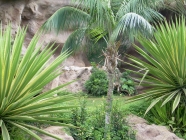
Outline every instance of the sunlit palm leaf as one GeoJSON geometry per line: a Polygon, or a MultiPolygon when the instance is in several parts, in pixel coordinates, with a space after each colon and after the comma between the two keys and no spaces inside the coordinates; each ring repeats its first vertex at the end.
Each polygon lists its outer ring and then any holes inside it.
{"type": "Polygon", "coordinates": [[[115,39],[119,36],[117,35],[128,35],[131,40],[135,37],[133,36],[138,34],[136,33],[143,33],[147,35],[150,35],[153,31],[153,29],[149,22],[141,16],[135,13],[128,13],[126,14],[120,19],[116,28],[114,31],[112,38],[115,39]]]}
{"type": "Polygon", "coordinates": [[[128,13],[133,12],[142,16],[142,13],[147,13],[151,15],[151,16],[150,20],[147,16],[144,16],[144,18],[150,21],[151,18],[155,16],[155,17],[158,16],[160,20],[162,18],[161,14],[156,11],[152,11],[148,9],[156,10],[159,5],[163,6],[161,5],[163,5],[163,1],[161,0],[148,0],[150,1],[144,0],[124,0],[121,5],[116,15],[117,15],[118,18],[120,18],[124,15],[128,13]]]}

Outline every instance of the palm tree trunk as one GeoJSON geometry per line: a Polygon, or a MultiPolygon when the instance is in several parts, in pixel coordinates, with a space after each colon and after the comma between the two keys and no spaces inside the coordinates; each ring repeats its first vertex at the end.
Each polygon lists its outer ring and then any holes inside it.
{"type": "Polygon", "coordinates": [[[111,118],[112,108],[113,94],[115,78],[115,71],[117,67],[117,54],[118,54],[117,50],[113,47],[108,47],[104,55],[105,55],[105,59],[107,71],[109,83],[107,94],[106,106],[105,117],[105,129],[104,138],[105,140],[109,140],[110,138],[110,130],[111,118]]]}
{"type": "Polygon", "coordinates": [[[112,105],[113,98],[114,82],[115,77],[114,79],[114,73],[108,73],[109,84],[107,94],[106,106],[105,119],[105,131],[104,136],[105,140],[109,140],[110,138],[110,127],[111,121],[112,105]]]}

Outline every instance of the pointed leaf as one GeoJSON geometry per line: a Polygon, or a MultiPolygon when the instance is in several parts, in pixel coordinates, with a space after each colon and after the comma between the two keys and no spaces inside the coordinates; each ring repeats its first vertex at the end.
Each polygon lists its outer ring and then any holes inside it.
{"type": "Polygon", "coordinates": [[[9,132],[8,131],[4,123],[3,121],[1,127],[3,140],[10,140],[9,132]]]}
{"type": "Polygon", "coordinates": [[[179,92],[175,99],[173,103],[172,112],[173,113],[177,107],[180,102],[181,94],[183,93],[179,92]]]}

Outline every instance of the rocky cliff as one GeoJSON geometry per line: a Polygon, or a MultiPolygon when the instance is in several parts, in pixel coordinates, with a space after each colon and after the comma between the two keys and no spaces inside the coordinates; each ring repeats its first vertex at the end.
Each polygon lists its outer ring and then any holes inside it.
{"type": "MultiPolygon", "coordinates": [[[[67,5],[70,5],[69,0],[7,0],[9,1],[1,0],[0,3],[0,19],[3,27],[4,27],[11,22],[13,31],[13,34],[16,34],[16,32],[19,26],[27,26],[28,29],[27,32],[24,44],[23,55],[29,43],[32,38],[36,33],[43,23],[56,11],[60,8],[67,5]]],[[[77,82],[75,82],[67,88],[71,90],[72,91],[78,91],[83,89],[84,81],[86,81],[91,73],[90,72],[89,67],[88,70],[85,66],[89,65],[89,63],[84,54],[80,52],[80,53],[77,54],[68,58],[62,66],[66,66],[66,69],[63,69],[64,73],[64,74],[57,78],[50,84],[46,88],[56,87],[60,84],[77,79],[78,78],[79,78],[77,82]],[[75,66],[77,68],[71,68],[71,66],[75,66]]],[[[41,36],[40,42],[43,42],[44,46],[48,44],[53,44],[55,41],[56,45],[54,47],[58,47],[58,48],[53,56],[53,58],[54,58],[60,54],[63,45],[70,34],[71,32],[66,31],[68,32],[62,32],[57,35],[53,32],[47,33],[41,36]]]]}
{"type": "MultiPolygon", "coordinates": [[[[62,7],[70,4],[68,0],[16,0],[12,1],[8,0],[10,1],[1,1],[0,4],[0,19],[2,23],[3,26],[8,24],[10,21],[12,24],[12,28],[15,34],[19,26],[26,26],[28,27],[27,36],[26,34],[25,49],[28,44],[33,36],[38,30],[45,21],[57,10],[62,7]]],[[[59,49],[55,52],[55,56],[59,54],[61,50],[61,48],[68,37],[70,33],[71,32],[62,32],[57,36],[55,33],[51,32],[46,34],[42,36],[40,41],[45,43],[43,44],[45,45],[51,43],[56,42],[56,46],[59,46],[59,49]]],[[[75,56],[71,57],[66,61],[65,65],[68,66],[85,66],[89,65],[89,64],[84,54],[80,53],[75,56]]],[[[23,52],[24,54],[24,49],[23,52]]]]}

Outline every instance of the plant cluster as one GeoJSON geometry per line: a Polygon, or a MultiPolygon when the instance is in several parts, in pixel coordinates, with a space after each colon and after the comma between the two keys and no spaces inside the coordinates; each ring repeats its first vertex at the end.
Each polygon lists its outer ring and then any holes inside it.
{"type": "Polygon", "coordinates": [[[121,87],[120,88],[120,92],[126,94],[130,96],[136,94],[135,84],[133,80],[130,76],[130,72],[126,71],[127,72],[123,72],[121,77],[120,78],[120,83],[121,87]]]}
{"type": "MultiPolygon", "coordinates": [[[[85,88],[87,93],[93,96],[98,96],[105,95],[107,94],[108,86],[108,80],[107,75],[105,71],[101,70],[93,63],[92,64],[93,68],[92,70],[92,74],[89,79],[90,80],[87,80],[85,84],[85,88]]],[[[114,92],[115,93],[122,93],[130,96],[136,94],[135,84],[133,80],[130,76],[130,73],[128,71],[121,73],[121,77],[118,77],[119,79],[120,80],[115,82],[117,83],[118,81],[118,85],[116,85],[115,84],[115,89],[118,87],[116,86],[119,86],[119,90],[117,92],[116,90],[114,92]]]]}
{"type": "Polygon", "coordinates": [[[35,133],[32,131],[36,131],[57,139],[59,139],[58,137],[48,133],[44,131],[33,125],[31,125],[27,122],[56,125],[62,126],[67,124],[60,123],[55,121],[61,120],[63,118],[55,117],[49,117],[50,114],[60,112],[65,112],[69,108],[73,108],[73,105],[69,106],[57,106],[61,103],[76,99],[72,95],[58,96],[53,96],[59,93],[61,88],[65,86],[66,84],[60,86],[41,94],[44,86],[57,77],[61,73],[57,68],[66,58],[70,54],[67,52],[65,52],[60,55],[48,66],[46,65],[55,50],[51,50],[53,46],[47,46],[44,50],[40,51],[42,44],[40,46],[36,47],[39,39],[39,35],[35,35],[31,41],[26,52],[22,57],[21,53],[24,40],[26,33],[26,29],[19,29],[14,39],[11,33],[11,27],[10,25],[4,30],[0,29],[0,139],[7,140],[13,139],[13,133],[15,129],[19,129],[24,132],[36,139],[41,140],[41,138],[35,133]]]}
{"type": "Polygon", "coordinates": [[[169,103],[161,107],[161,103],[157,103],[150,111],[151,115],[152,114],[151,118],[149,118],[151,122],[152,122],[159,125],[164,125],[168,127],[169,129],[170,130],[180,137],[186,139],[186,110],[185,106],[182,105],[178,107],[175,111],[176,112],[171,113],[171,107],[173,103],[174,102],[169,102],[169,103]]]}
{"type": "MultiPolygon", "coordinates": [[[[80,129],[70,129],[71,134],[75,140],[83,140],[87,139],[98,140],[102,140],[104,137],[104,130],[105,124],[104,120],[105,116],[105,106],[106,105],[102,104],[95,110],[91,112],[88,112],[86,109],[86,102],[85,100],[81,100],[80,104],[80,108],[74,109],[72,115],[71,114],[72,124],[78,127],[80,129]]],[[[133,131],[132,130],[127,124],[124,119],[124,116],[123,111],[121,111],[118,104],[116,102],[113,107],[111,116],[112,120],[110,126],[110,139],[115,140],[135,140],[135,136],[133,131]]]]}
{"type": "Polygon", "coordinates": [[[107,93],[108,85],[108,81],[106,72],[97,68],[98,67],[93,67],[92,73],[89,79],[89,80],[86,81],[85,86],[86,92],[91,95],[95,96],[99,96],[106,95],[107,93]]]}
{"type": "Polygon", "coordinates": [[[178,19],[174,22],[169,22],[171,23],[166,22],[157,26],[154,35],[154,39],[145,39],[144,37],[140,37],[138,41],[139,41],[144,48],[139,48],[141,47],[135,46],[137,51],[145,60],[140,59],[133,56],[129,59],[135,63],[135,67],[140,69],[138,74],[142,77],[142,86],[147,87],[145,93],[138,95],[128,100],[133,101],[141,99],[147,99],[152,102],[147,109],[146,114],[152,108],[151,112],[154,114],[153,121],[159,124],[162,123],[168,126],[172,131],[176,132],[185,137],[186,123],[185,121],[186,115],[186,65],[185,61],[186,55],[186,27],[185,18],[181,17],[183,18],[178,19]],[[147,72],[142,72],[145,70],[147,72]]]}

